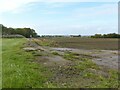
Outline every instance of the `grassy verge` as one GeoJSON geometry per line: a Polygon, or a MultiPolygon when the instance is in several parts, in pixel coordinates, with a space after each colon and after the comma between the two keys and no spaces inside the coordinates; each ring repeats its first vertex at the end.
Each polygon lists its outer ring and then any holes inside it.
{"type": "Polygon", "coordinates": [[[1,87],[6,88],[34,88],[47,87],[51,86],[52,88],[52,85],[48,84],[46,84],[46,82],[48,78],[50,76],[50,72],[45,68],[34,62],[33,63],[34,57],[32,54],[32,52],[26,52],[22,49],[24,42],[25,44],[27,40],[25,39],[3,39],[2,47],[3,45],[2,52],[3,59],[2,61],[3,65],[3,69],[1,70],[3,70],[2,75],[3,73],[3,82],[2,80],[3,86],[1,87]],[[49,75],[48,74],[49,72],[49,75]]]}

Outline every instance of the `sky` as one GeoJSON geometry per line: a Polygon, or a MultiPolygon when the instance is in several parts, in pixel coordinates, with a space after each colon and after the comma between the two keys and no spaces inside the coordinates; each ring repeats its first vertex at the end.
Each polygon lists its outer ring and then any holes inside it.
{"type": "Polygon", "coordinates": [[[7,27],[20,28],[28,27],[32,28],[40,35],[86,35],[92,35],[97,33],[101,34],[112,33],[118,33],[118,0],[72,0],[26,0],[0,0],[0,23],[7,27]]]}

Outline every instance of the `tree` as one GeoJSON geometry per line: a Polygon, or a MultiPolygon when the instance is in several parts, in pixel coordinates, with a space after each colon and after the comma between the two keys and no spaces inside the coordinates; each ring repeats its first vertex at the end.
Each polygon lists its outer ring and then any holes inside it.
{"type": "Polygon", "coordinates": [[[16,35],[17,34],[25,36],[26,38],[30,38],[30,34],[32,37],[37,37],[38,36],[34,29],[28,28],[14,28],[16,29],[9,27],[11,28],[8,28],[2,25],[2,35],[16,35]]]}
{"type": "Polygon", "coordinates": [[[120,38],[120,34],[112,33],[108,34],[104,34],[102,35],[100,34],[96,34],[93,36],[90,37],[93,38],[120,38]]]}

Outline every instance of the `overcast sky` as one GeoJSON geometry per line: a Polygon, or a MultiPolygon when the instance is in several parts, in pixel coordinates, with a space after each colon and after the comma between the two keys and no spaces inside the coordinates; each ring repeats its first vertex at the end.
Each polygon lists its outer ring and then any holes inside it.
{"type": "Polygon", "coordinates": [[[114,33],[112,32],[118,33],[118,0],[99,0],[99,3],[98,0],[54,0],[0,0],[0,23],[8,27],[14,27],[12,28],[23,27],[29,27],[35,29],[36,31],[39,35],[56,35],[54,34],[61,35],[59,34],[65,35],[76,34],[87,35],[91,35],[97,33],[102,33],[100,34],[107,33],[114,33]]]}

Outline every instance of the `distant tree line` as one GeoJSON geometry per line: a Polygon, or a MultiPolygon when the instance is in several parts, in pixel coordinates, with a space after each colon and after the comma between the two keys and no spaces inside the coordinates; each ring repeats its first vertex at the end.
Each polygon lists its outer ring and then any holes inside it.
{"type": "Polygon", "coordinates": [[[112,33],[108,34],[102,34],[104,35],[100,34],[96,34],[90,37],[93,38],[120,38],[120,34],[112,33]]]}
{"type": "Polygon", "coordinates": [[[81,37],[81,35],[69,35],[72,37],[81,37]]]}
{"type": "Polygon", "coordinates": [[[45,38],[49,37],[47,38],[54,37],[75,37],[88,38],[120,38],[120,34],[112,33],[108,33],[110,34],[97,34],[90,36],[91,35],[87,36],[75,35],[43,35],[39,37],[47,37],[45,38]]]}
{"type": "MultiPolygon", "coordinates": [[[[34,29],[28,28],[12,28],[10,27],[8,28],[4,26],[0,24],[0,26],[2,26],[2,36],[7,37],[5,36],[12,35],[12,36],[15,35],[21,37],[20,35],[21,35],[27,38],[30,38],[30,36],[35,37],[40,37],[39,34],[38,36],[34,29]]],[[[112,33],[108,34],[96,34],[92,36],[88,36],[86,37],[97,38],[120,38],[120,34],[112,33]]],[[[80,35],[67,35],[69,36],[61,35],[42,35],[41,37],[84,37],[80,35]]]]}
{"type": "Polygon", "coordinates": [[[3,36],[8,35],[21,35],[27,38],[30,38],[30,36],[34,37],[38,37],[38,36],[34,29],[28,28],[10,28],[12,27],[8,28],[4,26],[2,25],[1,24],[2,28],[2,34],[3,36]]]}

